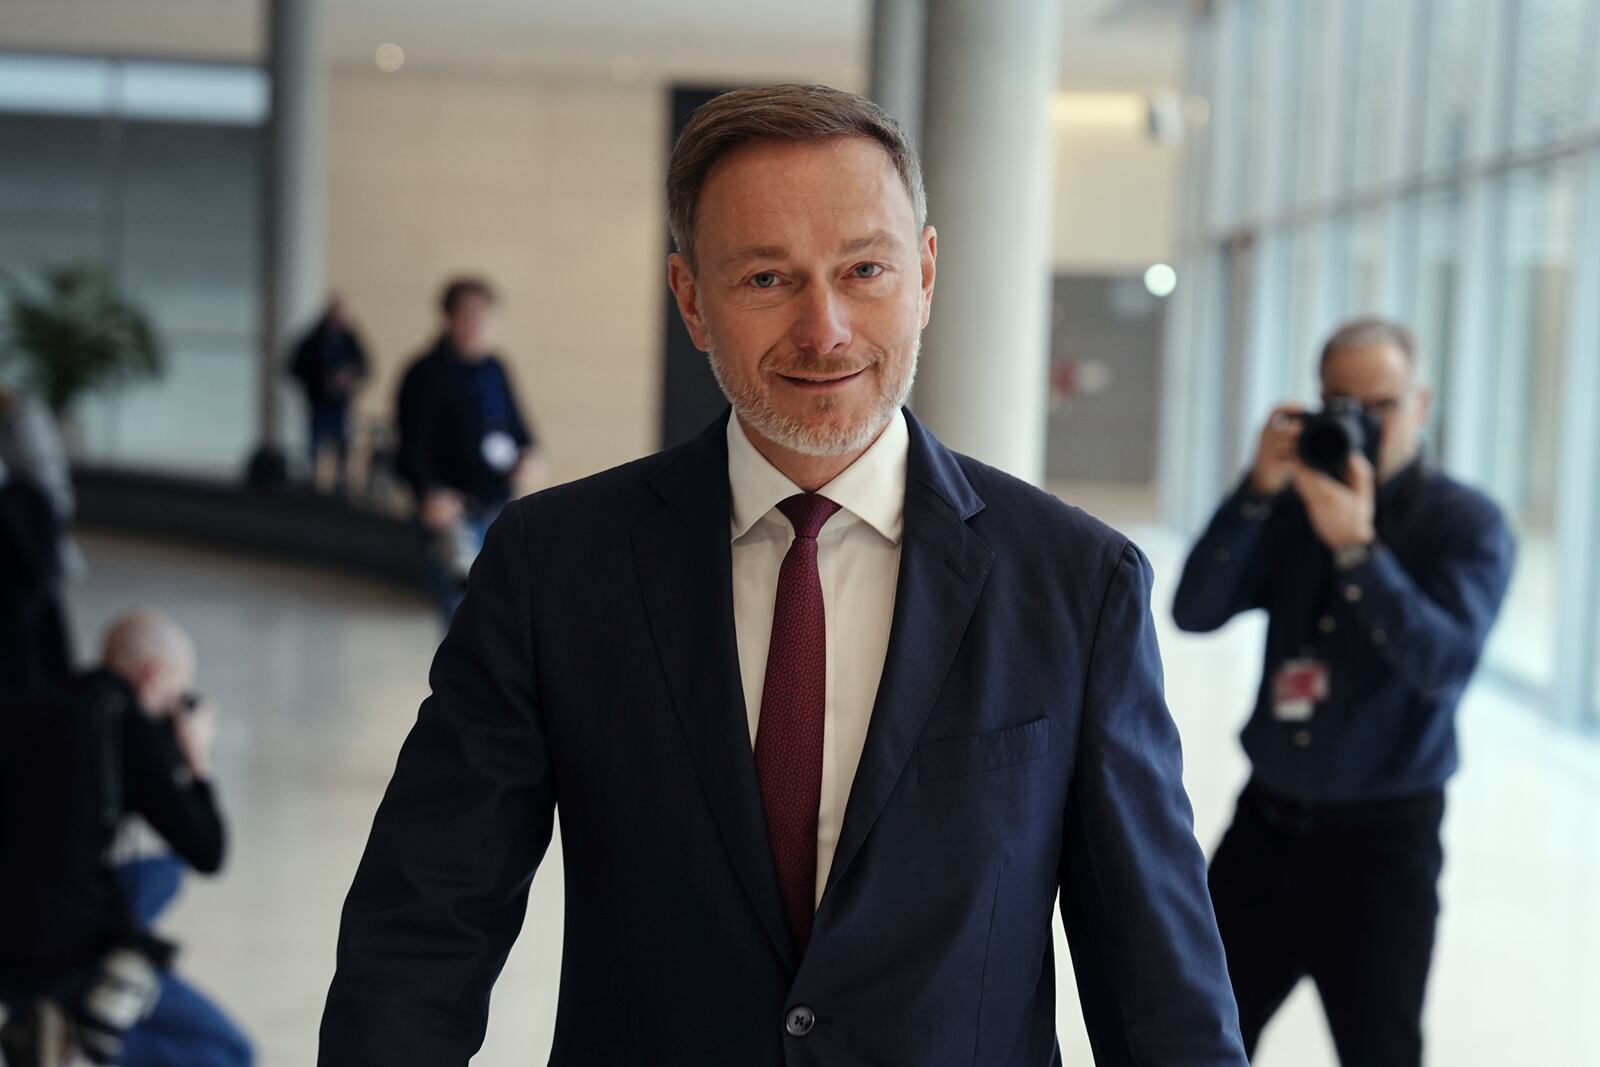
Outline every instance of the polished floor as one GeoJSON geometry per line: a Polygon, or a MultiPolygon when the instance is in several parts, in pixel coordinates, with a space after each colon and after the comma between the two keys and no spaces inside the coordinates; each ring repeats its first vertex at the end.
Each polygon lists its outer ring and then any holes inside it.
{"type": "MultiPolygon", "coordinates": [[[[83,539],[93,573],[71,596],[83,648],[113,614],[135,605],[165,608],[193,629],[201,654],[201,685],[221,706],[218,777],[234,832],[232,859],[222,877],[192,883],[165,924],[186,946],[179,966],[232,1010],[256,1040],[263,1067],[304,1067],[314,1061],[317,1020],[332,967],[338,911],[400,743],[425,691],[425,671],[438,635],[430,609],[419,600],[328,573],[104,536],[83,539]]],[[[1464,771],[1450,791],[1442,929],[1426,1020],[1430,1063],[1450,1067],[1591,1067],[1600,1063],[1600,746],[1544,724],[1513,696],[1485,681],[1474,688],[1463,712],[1464,771]]],[[[1183,733],[1198,835],[1208,850],[1220,836],[1245,769],[1234,736],[1255,684],[1260,623],[1245,618],[1212,638],[1178,636],[1165,619],[1180,544],[1169,534],[1145,529],[1139,535],[1164,580],[1157,593],[1171,704],[1183,733]]],[[[476,1063],[497,1066],[542,1064],[548,1055],[560,954],[560,848],[557,840],[534,883],[526,927],[496,990],[488,1040],[476,1063]]],[[[1263,1067],[1332,1067],[1334,1061],[1314,993],[1303,984],[1266,1035],[1256,1062],[1263,1067]]],[[[1066,1064],[1091,1064],[1063,951],[1059,1024],[1066,1064]]]]}

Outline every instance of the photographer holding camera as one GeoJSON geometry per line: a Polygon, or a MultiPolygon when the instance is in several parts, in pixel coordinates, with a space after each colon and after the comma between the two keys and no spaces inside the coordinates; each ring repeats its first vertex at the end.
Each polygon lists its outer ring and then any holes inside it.
{"type": "Polygon", "coordinates": [[[1253,773],[1209,868],[1209,881],[1248,1050],[1252,1055],[1262,1029],[1302,976],[1316,983],[1341,1062],[1348,1067],[1415,1067],[1422,1059],[1421,1015],[1437,920],[1444,786],[1458,764],[1454,715],[1508,586],[1515,548],[1505,518],[1489,499],[1426,464],[1419,443],[1433,397],[1417,380],[1414,340],[1403,325],[1367,318],[1342,326],[1325,344],[1319,364],[1325,410],[1315,414],[1287,404],[1271,413],[1249,476],[1219,509],[1186,563],[1172,612],[1180,629],[1214,631],[1240,612],[1261,607],[1269,616],[1263,675],[1255,708],[1241,736],[1253,773]]]}
{"type": "Polygon", "coordinates": [[[0,1006],[10,1018],[0,1035],[0,1063],[60,1063],[66,1046],[76,1046],[94,1062],[139,1067],[248,1067],[253,1058],[249,1043],[228,1018],[169,970],[174,948],[146,930],[151,905],[129,898],[149,895],[139,885],[121,885],[109,859],[112,843],[127,816],[140,815],[186,864],[203,873],[216,873],[223,860],[225,831],[210,783],[215,720],[211,706],[191,692],[197,663],[193,643],[176,623],[154,612],[136,612],[116,622],[108,633],[102,665],[53,690],[15,699],[0,711],[0,938],[0,1006]]]}

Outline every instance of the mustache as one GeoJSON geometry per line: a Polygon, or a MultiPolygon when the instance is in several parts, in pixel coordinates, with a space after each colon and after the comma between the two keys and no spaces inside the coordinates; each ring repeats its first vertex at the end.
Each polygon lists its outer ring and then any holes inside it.
{"type": "Polygon", "coordinates": [[[764,374],[774,374],[792,377],[825,378],[843,377],[883,364],[885,357],[883,353],[876,352],[825,359],[818,359],[792,355],[770,353],[762,357],[758,365],[758,370],[764,374]]]}

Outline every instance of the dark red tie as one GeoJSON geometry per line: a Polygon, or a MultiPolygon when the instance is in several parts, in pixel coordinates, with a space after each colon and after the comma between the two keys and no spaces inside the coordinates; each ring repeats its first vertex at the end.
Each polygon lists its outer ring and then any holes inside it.
{"type": "Polygon", "coordinates": [[[798,494],[776,505],[795,527],[795,537],[781,565],[755,747],[755,756],[770,846],[789,920],[802,955],[808,944],[814,917],[818,818],[822,779],[826,670],[826,634],[824,605],[818,568],[817,533],[841,505],[815,494],[798,494]]]}

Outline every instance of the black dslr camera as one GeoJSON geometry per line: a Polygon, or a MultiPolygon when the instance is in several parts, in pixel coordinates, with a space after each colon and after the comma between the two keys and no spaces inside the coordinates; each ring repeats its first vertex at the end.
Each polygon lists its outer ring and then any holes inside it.
{"type": "Polygon", "coordinates": [[[1345,480],[1351,454],[1358,451],[1376,467],[1381,431],[1381,421],[1357,400],[1349,397],[1335,397],[1327,401],[1322,411],[1301,416],[1302,427],[1297,449],[1299,457],[1308,466],[1341,481],[1345,480]]]}

